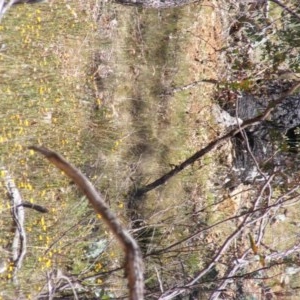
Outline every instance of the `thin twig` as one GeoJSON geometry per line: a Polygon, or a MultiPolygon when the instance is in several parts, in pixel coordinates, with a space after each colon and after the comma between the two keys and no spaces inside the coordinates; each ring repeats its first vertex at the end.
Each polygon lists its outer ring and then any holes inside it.
{"type": "MultiPolygon", "coordinates": [[[[282,206],[285,201],[291,201],[294,197],[289,199],[283,200],[283,197],[292,193],[288,192],[283,196],[279,197],[275,203],[265,208],[258,207],[261,202],[261,198],[264,191],[269,186],[270,182],[274,177],[274,174],[264,184],[261,189],[260,193],[256,199],[253,204],[254,209],[245,214],[229,218],[223,221],[231,220],[238,217],[244,216],[243,220],[242,220],[237,229],[232,232],[225,240],[214,256],[205,268],[199,271],[198,275],[195,276],[190,282],[185,285],[181,287],[177,287],[170,289],[166,291],[160,296],[159,300],[169,300],[183,293],[188,289],[192,288],[196,283],[214,267],[221,257],[226,251],[231,244],[246,228],[253,224],[254,224],[263,219],[269,214],[271,209],[278,208],[278,206],[282,206]],[[256,214],[259,212],[264,212],[261,214],[256,214]]],[[[221,285],[214,291],[212,295],[216,295],[211,299],[217,299],[218,292],[230,282],[225,280],[221,285]]],[[[299,246],[298,245],[290,249],[283,252],[279,255],[281,258],[285,255],[291,254],[296,252],[299,246]]],[[[242,265],[240,263],[240,266],[232,270],[232,274],[230,271],[231,276],[236,273],[242,265]]],[[[276,259],[274,258],[278,256],[272,256],[266,256],[265,260],[276,259]]],[[[213,225],[213,227],[221,223],[219,222],[213,225]]],[[[205,231],[209,228],[206,228],[200,231],[205,231]]],[[[242,260],[246,263],[248,261],[242,260]]],[[[212,226],[208,227],[212,229],[212,226]]]]}
{"type": "Polygon", "coordinates": [[[278,0],[268,0],[280,6],[281,7],[290,14],[292,15],[300,21],[300,15],[299,15],[295,12],[280,1],[278,0]]]}

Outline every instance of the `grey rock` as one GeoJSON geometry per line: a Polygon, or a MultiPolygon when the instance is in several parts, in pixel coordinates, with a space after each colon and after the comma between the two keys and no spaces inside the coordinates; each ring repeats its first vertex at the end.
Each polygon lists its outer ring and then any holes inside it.
{"type": "MultiPolygon", "coordinates": [[[[259,165],[263,167],[263,172],[269,172],[265,169],[273,170],[275,167],[286,168],[286,163],[290,158],[295,159],[295,154],[288,150],[282,151],[283,145],[286,144],[286,137],[287,133],[300,125],[300,94],[286,97],[271,113],[269,120],[264,121],[260,124],[248,128],[244,131],[244,135],[238,134],[232,139],[235,155],[234,166],[238,171],[238,175],[240,176],[243,183],[252,183],[248,181],[256,181],[264,175],[260,173],[253,158],[254,158],[259,165]]],[[[242,94],[235,107],[230,107],[227,112],[233,117],[237,117],[245,121],[257,116],[265,110],[271,100],[277,100],[282,94],[279,87],[277,85],[270,87],[266,95],[260,95],[256,96],[247,94],[242,94]]]]}

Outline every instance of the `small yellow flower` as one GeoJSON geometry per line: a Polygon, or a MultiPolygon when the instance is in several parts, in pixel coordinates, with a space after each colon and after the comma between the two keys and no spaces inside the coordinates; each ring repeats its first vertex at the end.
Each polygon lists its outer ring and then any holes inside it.
{"type": "Polygon", "coordinates": [[[102,268],[102,264],[101,263],[97,263],[95,266],[95,268],[94,268],[96,272],[100,271],[102,268]]]}
{"type": "Polygon", "coordinates": [[[52,262],[50,261],[52,260],[48,259],[45,264],[45,265],[47,268],[51,267],[52,262]]]}
{"type": "Polygon", "coordinates": [[[99,107],[101,105],[102,101],[102,100],[98,98],[96,101],[96,103],[99,107]]]}
{"type": "Polygon", "coordinates": [[[33,188],[31,184],[29,183],[26,184],[26,189],[29,190],[33,190],[33,188]]]}
{"type": "Polygon", "coordinates": [[[22,182],[20,182],[18,186],[20,188],[24,188],[25,186],[26,185],[22,182]]]}

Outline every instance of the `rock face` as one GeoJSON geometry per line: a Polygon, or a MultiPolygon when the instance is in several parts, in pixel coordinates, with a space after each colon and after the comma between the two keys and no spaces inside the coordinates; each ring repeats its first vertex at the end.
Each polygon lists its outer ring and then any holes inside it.
{"type": "Polygon", "coordinates": [[[283,101],[284,102],[280,105],[279,105],[272,115],[272,118],[274,123],[279,125],[286,132],[291,129],[300,125],[300,93],[299,95],[287,97],[287,99],[283,101]]]}
{"type": "MultiPolygon", "coordinates": [[[[279,130],[283,133],[285,133],[289,130],[300,125],[300,94],[298,95],[290,96],[285,99],[282,103],[277,106],[271,114],[271,117],[268,123],[273,127],[279,130]]],[[[269,103],[269,99],[265,98],[257,98],[253,96],[245,94],[239,99],[238,104],[238,109],[236,110],[231,109],[229,112],[232,115],[237,114],[240,119],[245,120],[252,118],[264,111],[269,103]]],[[[279,96],[272,99],[272,100],[276,100],[279,96]]]]}
{"type": "Polygon", "coordinates": [[[228,127],[243,123],[243,120],[234,116],[230,115],[227,111],[223,110],[219,105],[215,104],[213,104],[211,108],[211,113],[214,117],[214,118],[218,125],[223,125],[224,127],[228,127]]]}
{"type": "MultiPolygon", "coordinates": [[[[258,125],[247,128],[244,132],[244,136],[240,133],[232,139],[235,150],[235,170],[241,178],[242,182],[249,183],[255,179],[258,180],[261,175],[258,171],[254,158],[261,167],[262,171],[267,171],[275,167],[284,169],[287,161],[293,160],[297,158],[297,147],[294,147],[292,152],[290,145],[295,143],[298,136],[295,132],[295,128],[300,128],[300,94],[289,96],[280,104],[275,108],[271,115],[269,120],[265,121],[258,125]]],[[[276,93],[271,93],[264,96],[255,96],[247,94],[243,94],[238,100],[236,106],[228,109],[228,113],[232,116],[236,116],[243,120],[247,120],[256,116],[265,110],[270,100],[275,100],[279,98],[281,94],[277,92],[274,88],[270,90],[276,93]]]]}

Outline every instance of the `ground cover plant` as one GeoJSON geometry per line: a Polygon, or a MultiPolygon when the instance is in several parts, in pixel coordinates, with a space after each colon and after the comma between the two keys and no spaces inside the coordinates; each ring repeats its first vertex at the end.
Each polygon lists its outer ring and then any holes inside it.
{"type": "MultiPolygon", "coordinates": [[[[168,172],[179,169],[181,163],[226,133],[228,129],[218,121],[213,112],[214,105],[230,106],[241,93],[262,94],[277,78],[278,72],[290,69],[294,73],[298,72],[297,18],[275,3],[269,6],[269,16],[265,18],[260,9],[249,10],[238,1],[205,1],[181,7],[156,10],[99,1],[52,1],[48,4],[13,6],[1,21],[1,75],[0,131],[1,171],[0,242],[1,250],[0,298],[7,299],[25,298],[32,299],[123,299],[128,297],[123,265],[123,255],[113,236],[103,224],[100,216],[93,213],[84,196],[77,191],[76,186],[59,171],[28,149],[28,145],[44,145],[60,153],[83,172],[103,195],[107,204],[138,242],[144,256],[145,299],[251,299],[267,298],[274,295],[297,300],[298,284],[297,276],[299,244],[297,232],[298,224],[298,171],[287,163],[279,171],[269,167],[263,181],[234,184],[233,157],[234,149],[229,139],[189,164],[174,176],[151,190],[145,188],[168,172]],[[26,254],[19,270],[11,254],[12,244],[15,233],[7,184],[7,175],[13,179],[22,198],[26,202],[24,227],[27,238],[26,254]]],[[[297,12],[297,1],[291,3],[290,9],[297,12]]],[[[288,145],[283,142],[280,147],[284,150],[288,145]]],[[[290,89],[289,94],[298,92],[290,89]]]]}

